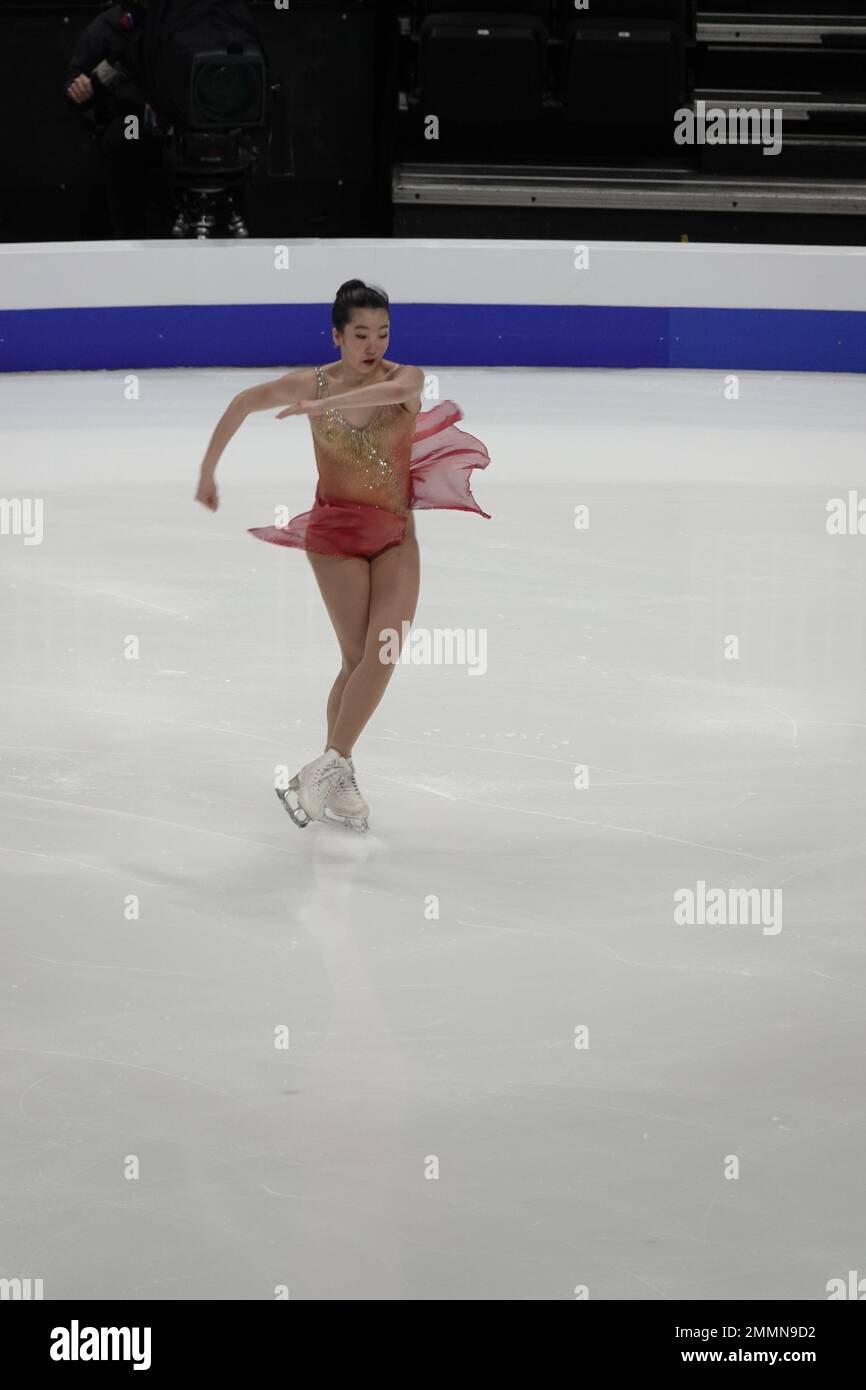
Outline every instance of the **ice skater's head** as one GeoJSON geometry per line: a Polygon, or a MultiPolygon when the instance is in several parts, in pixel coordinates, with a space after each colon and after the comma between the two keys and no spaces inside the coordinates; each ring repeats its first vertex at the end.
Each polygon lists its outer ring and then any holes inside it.
{"type": "Polygon", "coordinates": [[[332,309],[332,338],[350,372],[357,372],[359,376],[374,373],[388,346],[390,327],[390,313],[388,296],[383,290],[365,284],[362,280],[355,279],[345,282],[339,287],[332,309]]]}

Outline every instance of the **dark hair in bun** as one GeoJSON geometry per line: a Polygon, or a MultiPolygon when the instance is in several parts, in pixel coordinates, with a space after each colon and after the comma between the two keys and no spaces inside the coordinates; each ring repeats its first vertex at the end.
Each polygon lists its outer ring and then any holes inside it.
{"type": "Polygon", "coordinates": [[[339,287],[332,308],[332,321],[335,328],[342,334],[354,310],[366,308],[375,309],[384,309],[390,313],[390,304],[387,294],[382,290],[366,284],[361,279],[353,279],[345,282],[339,287]]]}

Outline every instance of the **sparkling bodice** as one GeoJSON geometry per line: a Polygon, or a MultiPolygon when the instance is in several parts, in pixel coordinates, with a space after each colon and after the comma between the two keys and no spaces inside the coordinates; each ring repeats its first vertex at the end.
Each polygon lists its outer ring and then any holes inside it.
{"type": "MultiPolygon", "coordinates": [[[[393,512],[407,515],[411,500],[410,459],[416,417],[399,404],[388,404],[377,409],[368,424],[362,427],[351,425],[335,407],[318,416],[309,416],[321,489],[324,495],[381,507],[393,512]]],[[[329,394],[322,367],[317,367],[317,400],[329,394]]]]}

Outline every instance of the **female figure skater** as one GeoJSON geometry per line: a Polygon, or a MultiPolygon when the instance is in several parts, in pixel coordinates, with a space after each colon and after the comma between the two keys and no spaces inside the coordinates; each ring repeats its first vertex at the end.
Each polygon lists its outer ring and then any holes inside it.
{"type": "Polygon", "coordinates": [[[326,751],[301,768],[285,790],[276,793],[297,826],[332,817],[364,832],[370,810],[358,788],[352,756],[354,744],[380,702],[395,665],[379,659],[383,628],[401,635],[414,618],[419,593],[419,551],[411,509],[442,508],[470,511],[489,518],[471,495],[470,471],[487,466],[490,460],[483,443],[455,426],[463,414],[454,402],[444,400],[428,411],[420,411],[424,371],[385,359],[390,327],[388,295],[356,279],[342,284],[332,307],[332,338],[341,360],[332,366],[300,369],[235,396],[217,426],[204,457],[195,500],[214,512],[219,504],[214,471],[224,448],[249,413],[283,406],[276,418],[309,415],[318,475],[314,507],[285,525],[250,528],[251,535],[271,543],[305,550],[339,643],[343,662],[327,701],[326,751]]]}

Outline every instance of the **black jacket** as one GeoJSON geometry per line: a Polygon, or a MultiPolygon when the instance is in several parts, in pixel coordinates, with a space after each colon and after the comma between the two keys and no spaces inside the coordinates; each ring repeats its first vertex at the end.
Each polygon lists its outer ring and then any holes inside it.
{"type": "MultiPolygon", "coordinates": [[[[78,37],[64,79],[64,94],[76,76],[83,73],[89,77],[101,60],[118,63],[128,72],[130,67],[125,59],[134,29],[124,27],[123,16],[128,13],[123,4],[113,4],[90,22],[78,37]]],[[[130,79],[107,92],[94,85],[94,98],[90,103],[78,105],[67,99],[85,114],[92,110],[100,124],[122,113],[140,111],[146,100],[145,95],[130,79]]]]}

